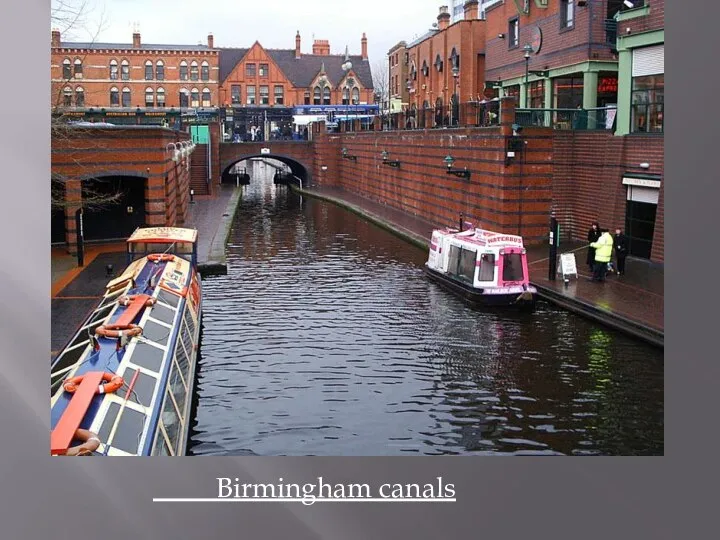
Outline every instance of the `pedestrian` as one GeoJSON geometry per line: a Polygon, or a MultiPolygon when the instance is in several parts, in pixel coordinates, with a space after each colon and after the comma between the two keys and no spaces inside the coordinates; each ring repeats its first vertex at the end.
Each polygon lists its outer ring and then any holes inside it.
{"type": "MultiPolygon", "coordinates": [[[[593,222],[587,236],[587,240],[590,245],[595,242],[600,238],[601,233],[598,222],[593,222]]],[[[588,247],[586,262],[588,266],[590,271],[593,272],[594,268],[595,254],[595,249],[592,247],[588,247]]]]}
{"type": "Polygon", "coordinates": [[[615,231],[614,243],[617,265],[617,275],[619,276],[625,274],[625,264],[627,253],[627,238],[622,232],[621,228],[617,227],[615,231]]]}
{"type": "Polygon", "coordinates": [[[607,266],[612,257],[613,245],[613,238],[607,229],[603,229],[600,236],[597,241],[592,243],[590,247],[594,248],[595,256],[593,276],[590,280],[604,283],[607,271],[607,266]]]}

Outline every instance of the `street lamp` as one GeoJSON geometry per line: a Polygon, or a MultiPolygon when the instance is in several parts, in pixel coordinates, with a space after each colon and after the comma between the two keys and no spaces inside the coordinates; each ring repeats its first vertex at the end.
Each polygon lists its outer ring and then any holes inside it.
{"type": "MultiPolygon", "coordinates": [[[[454,79],[454,87],[453,102],[451,105],[450,117],[450,121],[451,127],[453,124],[453,115],[455,104],[457,104],[459,111],[459,97],[457,93],[457,88],[459,73],[459,69],[456,65],[452,67],[452,75],[454,79]]],[[[459,121],[459,117],[455,119],[459,121]]]]}
{"type": "MultiPolygon", "coordinates": [[[[352,77],[347,77],[347,76],[352,68],[352,63],[349,58],[346,46],[346,57],[345,61],[341,66],[346,76],[345,85],[348,95],[348,105],[352,104],[352,91],[354,87],[354,81],[352,77]]],[[[349,118],[350,107],[348,107],[347,116],[349,118]]]]}
{"type": "Polygon", "coordinates": [[[525,99],[524,108],[528,107],[527,102],[528,104],[529,86],[529,64],[530,56],[532,51],[532,47],[530,44],[526,44],[523,49],[524,50],[525,66],[525,99]]]}

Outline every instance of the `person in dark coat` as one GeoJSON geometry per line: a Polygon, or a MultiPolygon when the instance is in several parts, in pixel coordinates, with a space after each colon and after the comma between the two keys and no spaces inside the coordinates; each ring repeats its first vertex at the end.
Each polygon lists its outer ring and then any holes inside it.
{"type": "MultiPolygon", "coordinates": [[[[592,243],[597,242],[601,235],[601,230],[600,230],[598,222],[593,222],[587,236],[588,245],[592,243]]],[[[595,248],[589,247],[588,248],[586,263],[592,273],[594,271],[595,257],[595,248]]]]}
{"type": "Polygon", "coordinates": [[[614,245],[617,263],[617,275],[619,276],[625,274],[625,262],[627,254],[627,239],[618,226],[615,231],[614,245]]]}

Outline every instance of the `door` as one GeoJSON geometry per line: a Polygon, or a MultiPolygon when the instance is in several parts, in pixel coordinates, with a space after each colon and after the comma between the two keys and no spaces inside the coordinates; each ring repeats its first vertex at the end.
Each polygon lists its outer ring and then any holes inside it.
{"type": "Polygon", "coordinates": [[[652,244],[659,193],[658,189],[640,187],[636,186],[628,186],[625,229],[628,242],[628,254],[639,258],[650,259],[652,244]]]}
{"type": "Polygon", "coordinates": [[[83,181],[83,199],[89,202],[94,199],[102,202],[86,207],[83,213],[83,228],[86,241],[128,238],[137,227],[144,225],[145,219],[145,179],[138,177],[119,177],[115,176],[83,181]]]}
{"type": "Polygon", "coordinates": [[[209,127],[206,125],[191,126],[191,133],[192,141],[197,144],[208,144],[209,140],[209,127]]]}

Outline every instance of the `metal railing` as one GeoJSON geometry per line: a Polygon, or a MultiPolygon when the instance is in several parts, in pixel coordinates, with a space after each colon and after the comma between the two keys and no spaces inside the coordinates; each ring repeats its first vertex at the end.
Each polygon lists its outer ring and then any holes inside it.
{"type": "Polygon", "coordinates": [[[500,125],[500,101],[496,99],[487,101],[474,101],[448,105],[413,109],[412,108],[402,112],[390,114],[382,125],[382,130],[398,130],[431,129],[459,127],[487,127],[500,125]]]}
{"type": "Polygon", "coordinates": [[[515,123],[521,126],[529,126],[544,127],[562,130],[612,130],[614,125],[617,108],[606,108],[582,109],[517,109],[515,123]]]}

